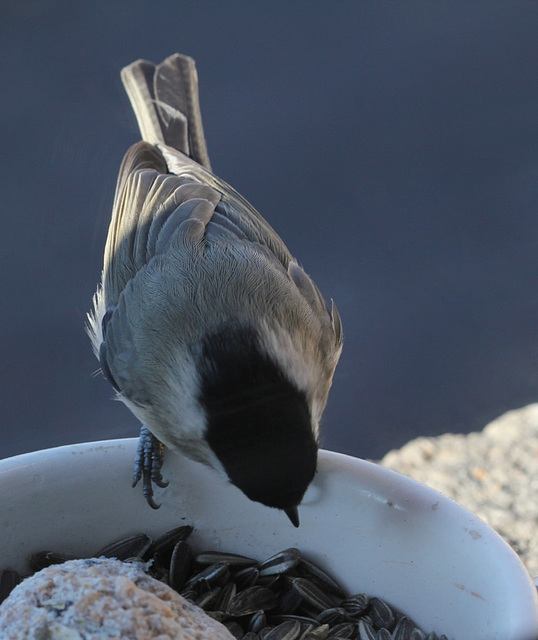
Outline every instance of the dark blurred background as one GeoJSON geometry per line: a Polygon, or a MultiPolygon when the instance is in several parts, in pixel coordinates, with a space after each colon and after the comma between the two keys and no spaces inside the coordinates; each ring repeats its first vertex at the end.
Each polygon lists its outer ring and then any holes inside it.
{"type": "Polygon", "coordinates": [[[329,1],[139,0],[99,2],[4,0],[0,3],[1,98],[0,247],[1,340],[0,457],[65,443],[138,435],[138,424],[124,406],[111,400],[112,392],[105,380],[93,374],[98,366],[84,331],[85,316],[98,281],[117,172],[125,150],[140,137],[119,77],[121,67],[141,57],[158,62],[177,50],[197,60],[206,136],[214,171],[240,191],[270,221],[328,298],[336,299],[347,337],[324,422],[324,447],[373,459],[417,436],[476,430],[505,411],[538,400],[538,2],[329,1]]]}

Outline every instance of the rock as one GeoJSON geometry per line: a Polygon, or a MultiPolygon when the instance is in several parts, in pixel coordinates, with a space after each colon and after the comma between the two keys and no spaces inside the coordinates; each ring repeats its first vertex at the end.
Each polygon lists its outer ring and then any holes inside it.
{"type": "Polygon", "coordinates": [[[171,588],[146,574],[141,563],[124,563],[117,560],[102,557],[82,560],[73,560],[46,568],[21,582],[0,606],[0,637],[5,640],[101,640],[115,638],[129,638],[133,640],[202,640],[235,640],[224,626],[187,601],[171,588]]]}

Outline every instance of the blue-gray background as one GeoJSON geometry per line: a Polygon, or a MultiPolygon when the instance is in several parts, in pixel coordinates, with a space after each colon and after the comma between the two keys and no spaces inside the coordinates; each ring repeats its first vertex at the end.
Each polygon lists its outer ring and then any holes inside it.
{"type": "Polygon", "coordinates": [[[139,426],[124,406],[112,401],[108,383],[92,375],[97,366],[83,328],[99,273],[116,176],[124,152],[139,136],[119,78],[120,68],[141,56],[157,62],[177,50],[195,57],[198,67],[205,129],[214,170],[249,199],[272,224],[326,295],[337,300],[347,339],[324,422],[324,447],[375,459],[415,436],[475,430],[505,411],[538,399],[538,2],[291,1],[171,1],[133,0],[104,2],[3,0],[0,6],[1,95],[0,250],[1,340],[0,457],[70,442],[136,435],[139,426]]]}

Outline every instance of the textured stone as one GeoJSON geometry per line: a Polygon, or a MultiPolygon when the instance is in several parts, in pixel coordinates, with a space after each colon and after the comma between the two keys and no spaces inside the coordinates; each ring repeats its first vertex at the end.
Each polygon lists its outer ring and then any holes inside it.
{"type": "Polygon", "coordinates": [[[133,640],[235,640],[228,630],[166,585],[148,576],[141,565],[105,558],[74,560],[47,568],[22,581],[0,606],[0,639],[5,640],[101,640],[113,638],[129,638],[133,640]]]}

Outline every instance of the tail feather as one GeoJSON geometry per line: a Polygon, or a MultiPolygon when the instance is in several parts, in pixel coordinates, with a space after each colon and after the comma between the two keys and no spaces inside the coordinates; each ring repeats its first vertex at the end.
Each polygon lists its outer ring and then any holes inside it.
{"type": "Polygon", "coordinates": [[[177,149],[211,171],[203,129],[198,93],[198,80],[194,60],[187,56],[173,54],[157,66],[145,60],[139,60],[124,68],[121,74],[123,83],[134,110],[143,140],[153,144],[163,144],[177,149]]]}

